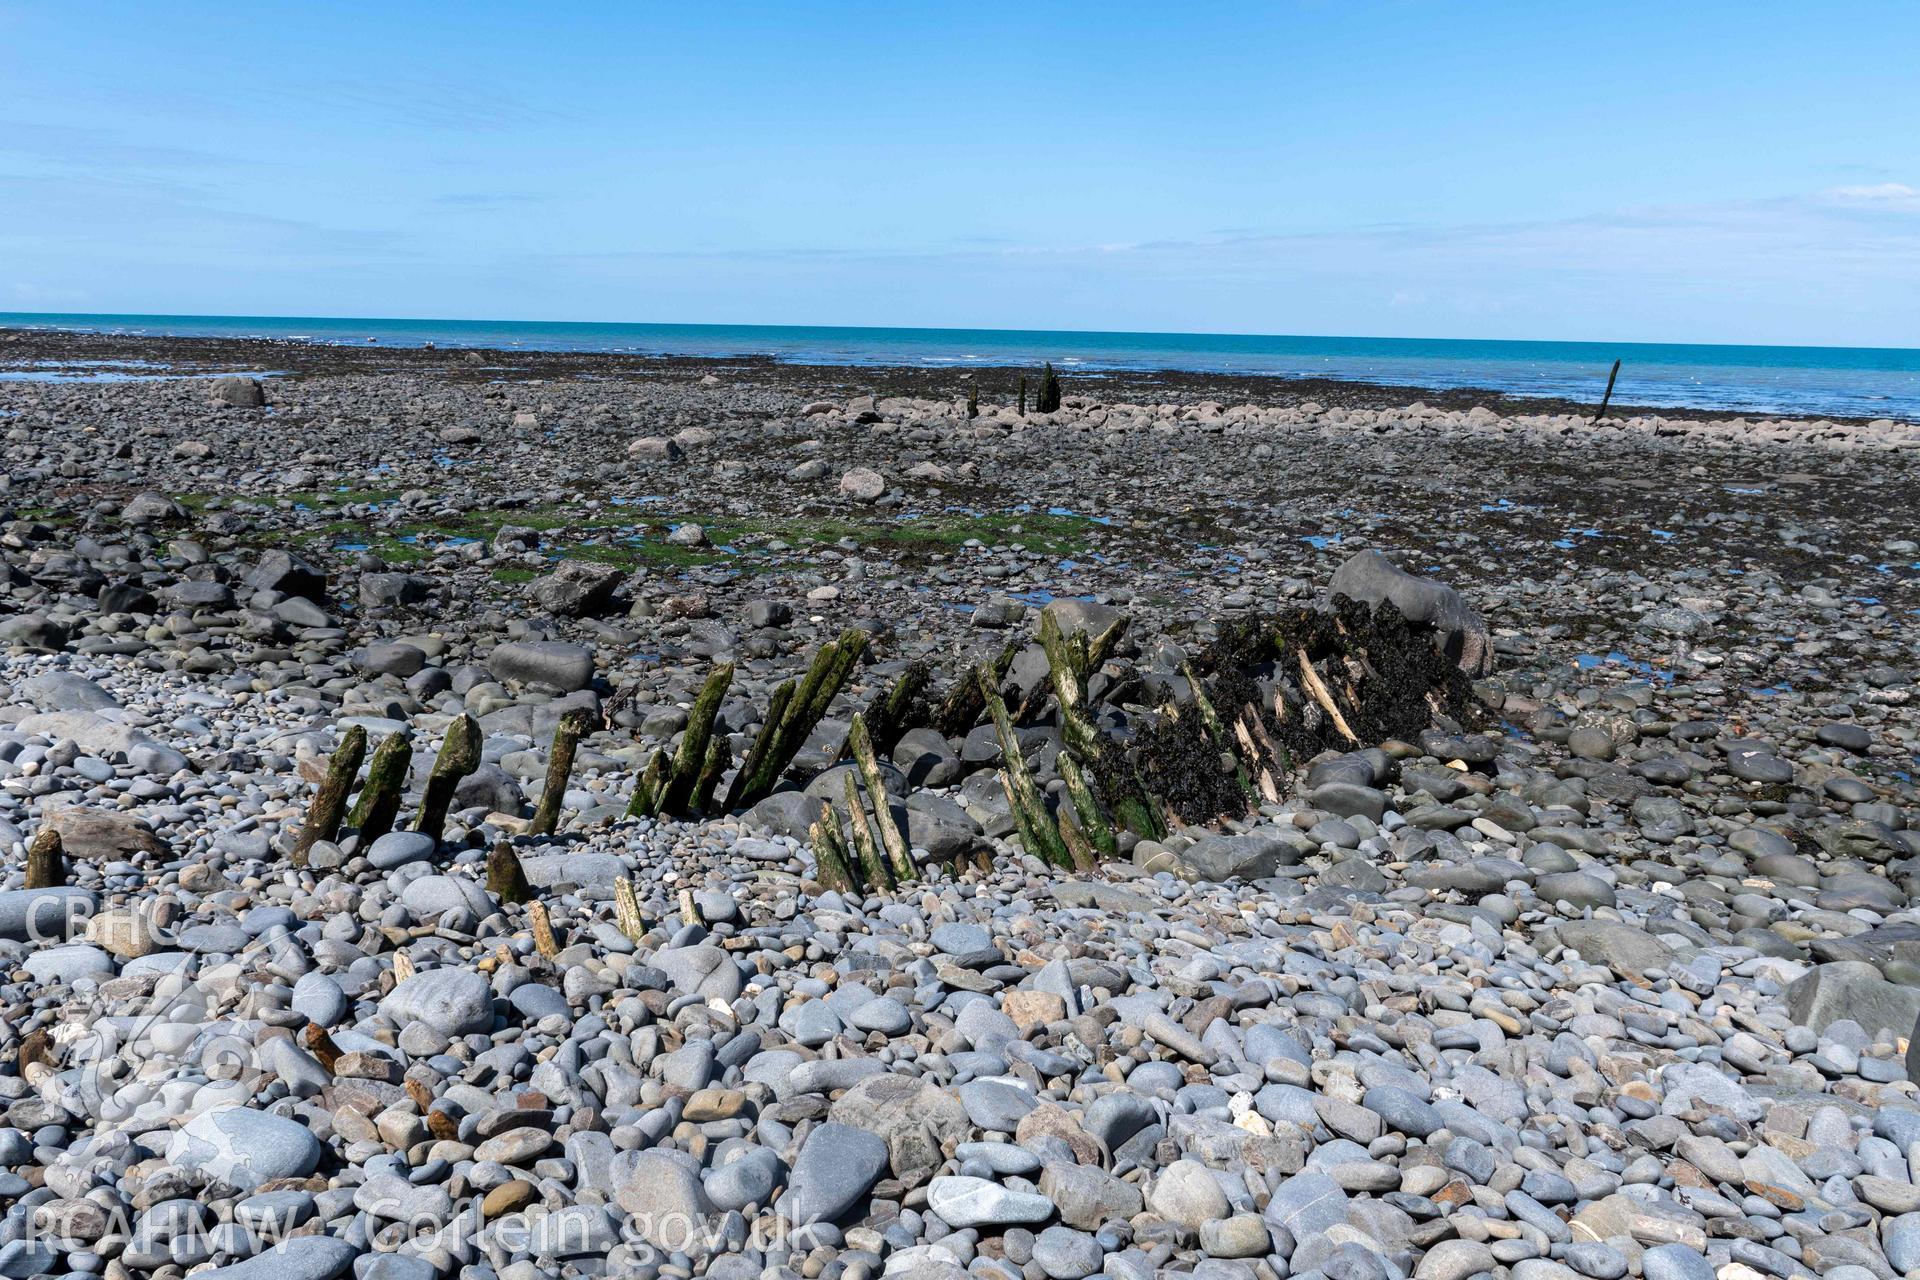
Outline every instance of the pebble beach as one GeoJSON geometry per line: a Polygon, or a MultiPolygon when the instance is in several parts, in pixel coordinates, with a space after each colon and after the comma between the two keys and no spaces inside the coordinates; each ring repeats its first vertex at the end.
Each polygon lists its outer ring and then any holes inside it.
{"type": "Polygon", "coordinates": [[[1337,1280],[1894,1280],[1920,1272],[1920,808],[1914,784],[1920,632],[1920,424],[1891,419],[1746,418],[1332,383],[1151,372],[1068,378],[1045,413],[1036,370],[843,368],[499,350],[355,350],[287,343],[1,332],[0,404],[0,1277],[276,1280],[543,1280],[548,1277],[1337,1280]],[[1122,813],[1120,766],[1151,803],[1149,832],[1122,813]],[[1291,639],[1315,616],[1340,634],[1311,656],[1291,639]],[[384,747],[398,780],[385,814],[372,779],[384,747]],[[815,719],[793,717],[837,656],[815,719]]]}

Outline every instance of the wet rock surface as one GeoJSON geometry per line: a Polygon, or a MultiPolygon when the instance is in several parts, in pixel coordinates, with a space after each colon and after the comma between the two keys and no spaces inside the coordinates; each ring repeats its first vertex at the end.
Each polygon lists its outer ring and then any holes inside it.
{"type": "MultiPolygon", "coordinates": [[[[1914,767],[1916,433],[1902,424],[1769,423],[1411,406],[1231,380],[1069,379],[1059,413],[1022,418],[986,386],[973,419],[958,374],[562,358],[172,344],[164,352],[240,378],[0,385],[0,1275],[321,1277],[834,1276],[1421,1278],[1895,1277],[1920,1269],[1920,1096],[1907,1055],[1920,1003],[1914,767]],[[1296,685],[1290,714],[1319,706],[1291,651],[1246,649],[1247,621],[1327,602],[1334,590],[1392,600],[1461,682],[1408,724],[1296,738],[1270,795],[1233,777],[1234,748],[1182,755],[1160,776],[1234,803],[1068,868],[1026,849],[985,713],[939,705],[971,667],[995,661],[1025,768],[1053,815],[1072,810],[1039,614],[1079,637],[1129,625],[1085,680],[1091,718],[1115,743],[1161,743],[1200,706],[1296,685]],[[866,634],[858,662],[764,800],[723,804],[782,687],[850,627],[866,634]],[[682,747],[713,670],[735,667],[712,721],[721,766],[704,816],[626,817],[649,760],[682,747]],[[908,877],[828,888],[815,823],[848,799],[907,840],[908,877]],[[866,786],[845,747],[918,663],[928,675],[866,786]],[[584,727],[541,830],[556,733],[573,712],[584,727]],[[355,731],[363,744],[330,822],[320,800],[355,731]],[[471,717],[478,758],[435,779],[471,717]],[[375,769],[400,778],[392,813],[366,801],[375,769]],[[53,883],[28,848],[59,836],[53,883]]],[[[1347,671],[1353,689],[1396,688],[1393,671],[1347,671]]],[[[65,339],[82,359],[147,348],[65,339]]],[[[1338,686],[1346,651],[1326,651],[1314,679],[1338,686]]]]}

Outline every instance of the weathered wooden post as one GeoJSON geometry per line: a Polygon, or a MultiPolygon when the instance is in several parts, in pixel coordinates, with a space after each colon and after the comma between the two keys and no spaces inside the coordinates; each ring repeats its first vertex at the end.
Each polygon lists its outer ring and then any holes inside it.
{"type": "Polygon", "coordinates": [[[459,783],[479,767],[483,734],[472,715],[462,714],[451,723],[426,785],[415,830],[440,839],[444,831],[446,818],[459,783]]]}
{"type": "Polygon", "coordinates": [[[42,827],[28,847],[26,863],[26,889],[38,889],[62,886],[68,883],[62,838],[56,829],[49,825],[42,827]]]}
{"type": "Polygon", "coordinates": [[[290,852],[290,859],[294,866],[307,866],[311,847],[320,841],[336,839],[356,779],[366,753],[367,735],[363,726],[353,725],[347,731],[330,759],[325,777],[311,801],[307,816],[290,852]]]}
{"type": "Polygon", "coordinates": [[[374,752],[360,796],[347,822],[358,831],[363,845],[390,831],[399,812],[412,762],[412,746],[405,734],[393,733],[384,738],[374,752]]]}
{"type": "Polygon", "coordinates": [[[557,827],[566,786],[570,776],[579,741],[589,728],[589,714],[585,708],[573,708],[563,714],[557,726],[551,745],[542,795],[528,830],[533,835],[551,835],[557,827]]]}

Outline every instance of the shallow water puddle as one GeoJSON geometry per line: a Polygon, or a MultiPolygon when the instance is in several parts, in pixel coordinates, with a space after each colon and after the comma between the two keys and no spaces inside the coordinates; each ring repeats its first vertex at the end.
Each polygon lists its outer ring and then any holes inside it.
{"type": "Polygon", "coordinates": [[[1581,653],[1575,656],[1576,666],[1583,671],[1592,671],[1606,665],[1620,666],[1671,685],[1675,678],[1674,673],[1657,667],[1649,663],[1635,659],[1623,652],[1615,650],[1605,654],[1581,653]]]}
{"type": "MultiPolygon", "coordinates": [[[[0,382],[61,383],[112,383],[215,379],[237,375],[230,371],[178,371],[164,362],[130,359],[105,359],[101,360],[42,360],[27,362],[26,366],[0,369],[0,382]]],[[[286,371],[249,371],[238,376],[266,378],[287,376],[286,371]]]]}

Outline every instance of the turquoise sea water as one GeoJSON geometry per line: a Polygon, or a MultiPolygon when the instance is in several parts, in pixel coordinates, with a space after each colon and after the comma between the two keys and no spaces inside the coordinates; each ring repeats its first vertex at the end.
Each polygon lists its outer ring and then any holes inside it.
{"type": "Polygon", "coordinates": [[[259,337],[361,345],[372,339],[386,345],[601,351],[702,356],[761,355],[796,363],[843,365],[991,366],[1052,361],[1066,374],[1091,375],[1110,370],[1159,369],[1341,379],[1439,389],[1471,387],[1597,403],[1613,359],[1623,360],[1615,402],[1636,405],[1920,420],[1920,350],[1902,349],[954,329],[588,323],[291,317],[177,316],[0,313],[0,326],[32,326],[194,336],[259,337]]]}

